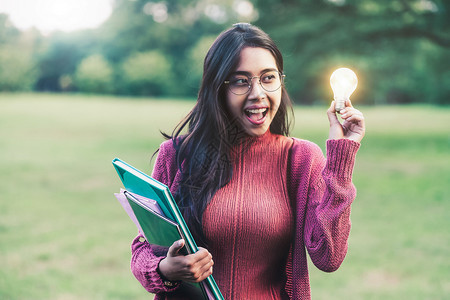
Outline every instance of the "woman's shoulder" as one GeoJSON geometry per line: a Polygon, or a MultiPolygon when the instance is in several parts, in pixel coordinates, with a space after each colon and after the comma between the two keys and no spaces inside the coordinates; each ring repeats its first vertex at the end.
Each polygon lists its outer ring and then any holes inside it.
{"type": "Polygon", "coordinates": [[[174,143],[172,139],[169,139],[162,142],[159,147],[159,151],[160,153],[171,154],[175,154],[176,150],[174,146],[174,143]]]}
{"type": "Polygon", "coordinates": [[[158,155],[161,155],[168,156],[171,158],[175,158],[177,154],[177,151],[179,148],[184,139],[184,136],[178,136],[180,137],[173,138],[169,138],[161,143],[158,150],[158,155]]]}
{"type": "Polygon", "coordinates": [[[177,171],[176,156],[176,150],[171,139],[161,142],[158,152],[157,156],[156,161],[153,168],[152,177],[170,187],[172,183],[177,171]]]}
{"type": "Polygon", "coordinates": [[[318,154],[322,154],[322,150],[318,145],[311,141],[294,137],[281,135],[277,134],[271,134],[271,138],[275,145],[284,149],[292,154],[304,154],[302,155],[312,154],[316,155],[318,154]]]}
{"type": "Polygon", "coordinates": [[[291,153],[295,154],[310,155],[323,155],[322,149],[315,143],[308,140],[298,138],[294,137],[289,137],[289,138],[292,142],[291,149],[291,153]]]}
{"type": "Polygon", "coordinates": [[[156,165],[164,165],[167,167],[171,166],[175,161],[176,157],[176,150],[174,145],[173,140],[169,139],[167,140],[166,140],[161,143],[157,152],[157,156],[156,165]]]}

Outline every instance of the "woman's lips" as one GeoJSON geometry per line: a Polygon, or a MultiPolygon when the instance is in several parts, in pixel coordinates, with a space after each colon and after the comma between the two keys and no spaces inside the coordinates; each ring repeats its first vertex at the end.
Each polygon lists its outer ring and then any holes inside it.
{"type": "Polygon", "coordinates": [[[260,125],[264,123],[266,119],[267,111],[268,113],[268,108],[266,107],[262,108],[253,108],[245,109],[245,114],[247,118],[249,121],[250,122],[255,125],[260,125]]]}

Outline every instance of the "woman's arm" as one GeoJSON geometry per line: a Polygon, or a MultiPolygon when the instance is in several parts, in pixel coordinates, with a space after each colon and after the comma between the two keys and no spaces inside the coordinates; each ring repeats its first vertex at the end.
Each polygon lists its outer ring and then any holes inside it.
{"type": "Polygon", "coordinates": [[[166,257],[167,249],[149,244],[142,235],[138,235],[133,241],[131,247],[132,254],[131,263],[131,271],[136,278],[147,291],[153,293],[167,292],[175,290],[179,285],[178,283],[168,282],[162,277],[159,271],[159,262],[166,257]]]}
{"type": "Polygon", "coordinates": [[[347,252],[347,242],[350,230],[350,206],[356,195],[356,190],[351,179],[355,156],[359,147],[359,143],[345,139],[339,140],[327,140],[327,159],[324,166],[324,161],[316,158],[316,163],[311,165],[310,185],[308,191],[304,232],[304,242],[312,261],[319,269],[329,272],[335,271],[341,264],[344,259],[347,252]]]}
{"type": "Polygon", "coordinates": [[[330,124],[329,137],[327,144],[326,164],[322,172],[318,172],[323,166],[322,162],[311,166],[311,174],[306,211],[304,238],[305,245],[314,264],[320,269],[326,271],[334,271],[340,266],[347,252],[347,242],[350,230],[350,206],[356,196],[356,190],[352,182],[352,174],[355,157],[361,141],[365,134],[365,124],[363,114],[352,106],[351,102],[347,99],[345,109],[340,111],[342,123],[338,120],[333,101],[327,113],[330,124]]]}
{"type": "MultiPolygon", "coordinates": [[[[132,242],[131,249],[131,254],[132,254],[130,267],[132,272],[136,278],[146,290],[152,293],[166,292],[178,288],[178,283],[171,286],[168,284],[163,284],[166,282],[159,272],[159,262],[166,257],[168,249],[154,245],[149,244],[140,233],[132,242]]],[[[175,160],[175,151],[172,146],[171,141],[167,141],[161,144],[152,174],[152,177],[161,182],[169,186],[171,186],[176,170],[172,165],[175,160]]]]}
{"type": "Polygon", "coordinates": [[[330,123],[329,139],[327,143],[327,156],[325,160],[319,147],[311,143],[295,141],[293,146],[291,156],[291,192],[296,199],[297,207],[297,216],[300,226],[304,224],[301,238],[313,262],[319,269],[330,272],[336,270],[342,262],[347,252],[347,242],[350,230],[350,206],[356,195],[356,190],[352,182],[352,173],[356,154],[365,133],[364,116],[347,101],[345,110],[341,110],[342,125],[338,120],[333,102],[327,112],[330,123]]]}
{"type": "MultiPolygon", "coordinates": [[[[131,269],[133,274],[146,290],[153,293],[166,292],[178,289],[180,280],[196,282],[202,281],[207,277],[212,274],[212,269],[213,263],[211,255],[207,250],[202,248],[196,253],[184,256],[177,252],[185,245],[183,240],[177,241],[169,248],[149,244],[142,235],[138,235],[132,242],[132,250],[131,269]]],[[[170,140],[161,144],[152,174],[153,178],[163,183],[171,188],[172,194],[177,187],[177,169],[175,161],[175,151],[170,140]]]]}

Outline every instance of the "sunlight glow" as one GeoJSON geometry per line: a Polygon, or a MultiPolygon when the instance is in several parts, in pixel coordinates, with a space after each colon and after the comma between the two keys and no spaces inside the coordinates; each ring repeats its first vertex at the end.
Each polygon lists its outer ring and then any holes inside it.
{"type": "Polygon", "coordinates": [[[1,0],[0,5],[0,13],[4,13],[8,14],[12,23],[20,29],[26,29],[35,27],[45,34],[56,30],[69,31],[98,27],[102,23],[109,17],[112,11],[112,7],[111,0],[1,0]]]}

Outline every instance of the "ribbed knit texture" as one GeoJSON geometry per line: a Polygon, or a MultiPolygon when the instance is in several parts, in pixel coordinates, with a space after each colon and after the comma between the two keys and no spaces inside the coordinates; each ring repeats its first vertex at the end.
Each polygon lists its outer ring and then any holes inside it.
{"type": "MultiPolygon", "coordinates": [[[[205,234],[211,245],[210,250],[215,261],[214,276],[226,299],[281,299],[286,293],[293,299],[310,299],[310,291],[306,255],[307,250],[312,261],[319,269],[329,272],[336,270],[342,262],[347,252],[347,242],[350,229],[350,206],[357,193],[351,181],[355,156],[360,144],[347,140],[327,140],[327,160],[325,160],[319,147],[311,142],[274,135],[268,133],[232,149],[234,171],[232,181],[215,195],[204,214],[204,226],[205,234]]],[[[170,290],[165,287],[156,269],[160,261],[165,255],[163,251],[136,238],[132,244],[131,268],[134,275],[148,291],[157,294],[155,299],[183,299],[170,296],[170,290]]],[[[152,176],[170,187],[172,192],[176,191],[180,177],[175,161],[175,152],[171,141],[166,141],[161,146],[152,176]]]]}
{"type": "Polygon", "coordinates": [[[287,259],[294,230],[294,215],[286,187],[287,164],[289,149],[292,144],[292,140],[281,136],[266,134],[261,137],[252,139],[231,149],[232,156],[233,174],[232,180],[224,187],[218,191],[205,211],[203,218],[203,228],[208,242],[209,250],[212,254],[215,262],[214,269],[214,277],[225,299],[288,299],[285,289],[286,278],[285,269],[287,259]]]}

